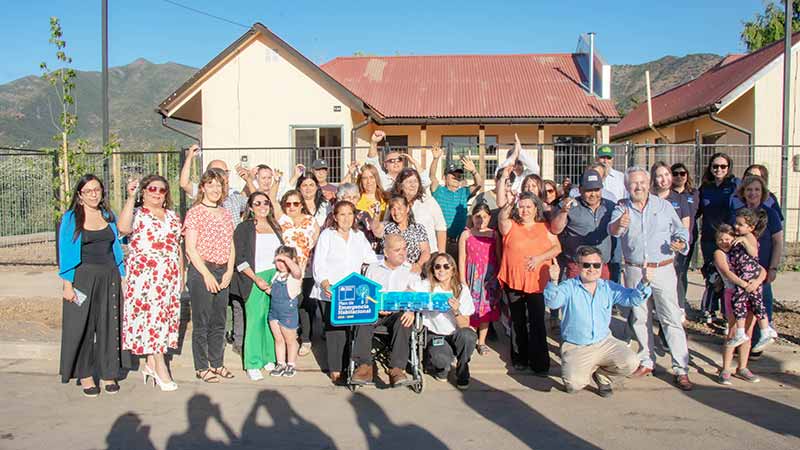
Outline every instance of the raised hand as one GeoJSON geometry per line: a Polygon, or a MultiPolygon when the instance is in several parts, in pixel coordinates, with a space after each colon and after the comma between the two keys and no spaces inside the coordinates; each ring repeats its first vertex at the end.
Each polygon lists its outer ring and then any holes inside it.
{"type": "Polygon", "coordinates": [[[468,172],[472,173],[476,171],[476,168],[473,161],[469,158],[465,156],[462,156],[461,159],[462,164],[464,169],[468,172]]]}
{"type": "Polygon", "coordinates": [[[129,198],[135,195],[136,191],[138,188],[139,184],[139,180],[135,179],[129,179],[127,185],[126,190],[129,196],[129,198]]]}
{"type": "Polygon", "coordinates": [[[552,281],[556,281],[559,279],[560,273],[561,270],[559,265],[555,258],[551,259],[551,264],[549,268],[549,272],[550,278],[552,281]]]}
{"type": "Polygon", "coordinates": [[[438,159],[442,157],[443,153],[443,151],[441,147],[437,145],[434,145],[431,151],[434,159],[438,159]]]}
{"type": "Polygon", "coordinates": [[[297,177],[299,177],[303,175],[305,171],[306,170],[304,165],[302,164],[297,164],[294,169],[295,175],[297,177]]]}
{"type": "Polygon", "coordinates": [[[629,210],[626,206],[622,215],[619,220],[619,223],[621,227],[626,228],[630,225],[630,217],[629,210]]]}
{"type": "Polygon", "coordinates": [[[195,157],[200,151],[200,146],[197,144],[193,144],[188,148],[187,153],[187,159],[191,159],[195,157]]]}
{"type": "Polygon", "coordinates": [[[374,143],[378,143],[384,139],[386,135],[384,131],[380,130],[375,130],[377,131],[374,131],[371,137],[371,141],[374,143]]]}
{"type": "Polygon", "coordinates": [[[574,205],[575,199],[571,197],[568,197],[563,200],[562,204],[561,209],[564,212],[569,212],[573,205],[574,205]]]}

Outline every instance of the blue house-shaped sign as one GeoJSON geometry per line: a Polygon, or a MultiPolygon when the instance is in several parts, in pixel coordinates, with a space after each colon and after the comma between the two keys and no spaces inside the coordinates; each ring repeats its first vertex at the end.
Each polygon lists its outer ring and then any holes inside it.
{"type": "Polygon", "coordinates": [[[380,309],[379,293],[382,287],[380,284],[354,272],[334,285],[332,292],[331,323],[336,326],[343,326],[376,323],[380,309]]]}

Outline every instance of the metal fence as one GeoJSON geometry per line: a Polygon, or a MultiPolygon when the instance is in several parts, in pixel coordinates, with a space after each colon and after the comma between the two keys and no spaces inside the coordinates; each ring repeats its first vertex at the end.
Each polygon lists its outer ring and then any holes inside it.
{"type": "MultiPolygon", "coordinates": [[[[44,152],[0,149],[0,264],[51,264],[56,261],[53,246],[56,215],[56,162],[53,155],[44,152]]],[[[779,199],[783,183],[788,187],[788,196],[785,232],[787,242],[800,242],[800,146],[789,146],[789,172],[786,178],[780,177],[781,146],[715,145],[690,144],[612,144],[615,153],[614,166],[619,170],[636,165],[648,168],[657,161],[685,164],[692,175],[695,186],[699,186],[710,156],[716,152],[725,152],[731,156],[733,163],[732,172],[739,178],[750,164],[762,164],[770,170],[769,186],[779,199]]],[[[85,153],[78,158],[85,170],[107,179],[106,188],[114,210],[119,211],[125,199],[125,187],[129,179],[153,173],[162,175],[169,181],[173,198],[183,214],[186,202],[178,184],[179,174],[184,160],[182,151],[123,151],[107,155],[97,152],[85,153]],[[101,176],[107,167],[108,177],[101,176]]],[[[294,163],[310,166],[314,159],[325,159],[329,166],[329,181],[338,182],[346,172],[351,153],[351,147],[265,147],[261,148],[204,148],[202,160],[192,160],[192,179],[197,182],[201,171],[211,159],[224,155],[224,159],[234,164],[246,155],[249,168],[261,163],[283,170],[289,177],[294,163]]],[[[561,183],[566,176],[577,185],[583,171],[595,158],[598,145],[579,143],[557,143],[539,144],[523,143],[524,151],[540,165],[542,178],[561,183]]],[[[495,170],[514,146],[509,143],[486,145],[483,150],[483,170],[487,189],[492,187],[495,170]]],[[[448,145],[445,149],[444,164],[439,168],[440,172],[447,163],[456,162],[464,155],[474,160],[476,167],[481,168],[481,149],[479,145],[448,145]]],[[[413,155],[421,169],[426,170],[431,161],[430,146],[387,146],[380,148],[380,159],[390,150],[413,155]]],[[[362,162],[368,147],[357,147],[355,154],[362,162]]]]}

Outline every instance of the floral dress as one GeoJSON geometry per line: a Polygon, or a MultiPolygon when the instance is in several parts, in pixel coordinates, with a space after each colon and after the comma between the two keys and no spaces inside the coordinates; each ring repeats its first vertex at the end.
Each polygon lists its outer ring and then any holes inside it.
{"type": "Polygon", "coordinates": [[[163,221],[159,219],[146,208],[135,209],[126,262],[126,285],[123,296],[124,300],[123,326],[122,330],[123,350],[130,350],[133,355],[143,355],[166,352],[168,348],[177,348],[179,331],[181,282],[179,270],[181,223],[177,215],[172,210],[165,210],[165,216],[163,221]]]}
{"type": "Polygon", "coordinates": [[[278,223],[282,231],[282,235],[285,245],[295,248],[300,259],[305,263],[311,258],[314,245],[314,225],[316,220],[313,216],[307,215],[303,217],[299,224],[295,224],[294,220],[285,214],[279,218],[278,223]]]}
{"type": "Polygon", "coordinates": [[[470,318],[470,325],[476,328],[479,324],[496,321],[500,318],[500,307],[499,302],[501,293],[497,273],[498,269],[497,254],[497,243],[496,236],[494,232],[488,236],[477,236],[470,233],[466,243],[466,282],[469,287],[474,302],[475,312],[470,318]]]}
{"type": "MultiPolygon", "coordinates": [[[[758,318],[766,317],[766,312],[763,297],[763,285],[760,285],[753,293],[747,293],[745,289],[739,286],[734,287],[731,302],[733,309],[733,314],[736,319],[745,319],[749,310],[758,318]]],[[[750,281],[758,277],[762,269],[757,258],[749,255],[743,245],[736,245],[728,252],[728,260],[731,271],[738,277],[745,281],[750,281]]]]}

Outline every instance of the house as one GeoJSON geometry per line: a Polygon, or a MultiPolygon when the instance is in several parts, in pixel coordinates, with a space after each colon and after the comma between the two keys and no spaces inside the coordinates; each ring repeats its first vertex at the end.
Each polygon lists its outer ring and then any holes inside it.
{"type": "Polygon", "coordinates": [[[593,39],[582,38],[577,52],[559,54],[339,57],[319,67],[258,22],[160,104],[157,111],[164,117],[200,124],[205,158],[220,158],[233,165],[245,154],[252,163],[263,163],[287,169],[296,162],[310,163],[317,155],[328,160],[334,182],[353,158],[364,160],[373,130],[384,129],[389,145],[408,147],[417,160],[427,165],[427,151],[419,148],[436,144],[470,149],[469,153],[491,178],[498,160],[495,144],[511,144],[516,132],[533,156],[540,160],[545,178],[576,174],[554,172],[557,144],[584,143],[582,163],[592,158],[592,143],[609,142],[609,126],[621,119],[610,98],[610,68],[593,49],[593,39]]]}
{"type": "MultiPolygon", "coordinates": [[[[779,195],[781,188],[781,154],[782,134],[784,41],[780,40],[755,52],[745,55],[730,55],[695,79],[670,89],[652,98],[652,129],[648,123],[647,103],[640,104],[612,128],[612,141],[639,144],[665,144],[667,159],[687,149],[680,144],[701,144],[702,154],[698,155],[698,161],[702,163],[690,168],[693,172],[703,171],[708,157],[716,151],[728,152],[734,160],[734,173],[740,177],[748,164],[763,164],[769,169],[769,189],[779,195]]],[[[800,131],[796,125],[800,117],[798,109],[798,66],[800,62],[800,32],[792,36],[791,98],[790,103],[790,144],[800,143],[800,131]]],[[[787,240],[795,242],[798,231],[798,202],[800,198],[800,175],[789,167],[786,227],[787,240]]],[[[790,165],[794,155],[800,155],[800,148],[790,148],[790,165]]]]}

